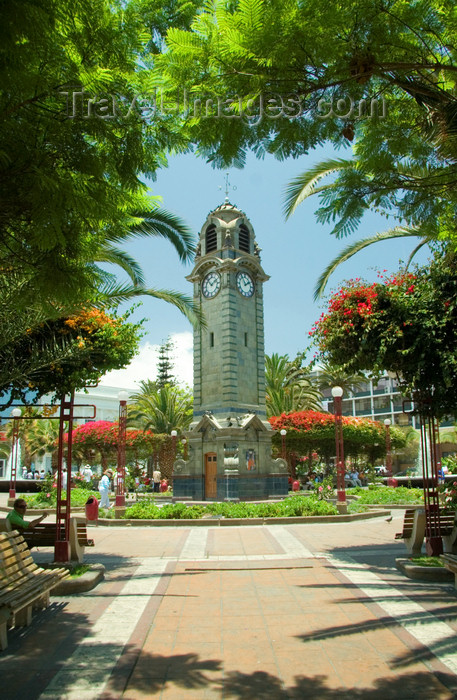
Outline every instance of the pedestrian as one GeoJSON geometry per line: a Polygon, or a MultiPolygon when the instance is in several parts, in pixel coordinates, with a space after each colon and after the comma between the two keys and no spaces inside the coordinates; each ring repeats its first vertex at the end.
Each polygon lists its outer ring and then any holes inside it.
{"type": "Polygon", "coordinates": [[[160,483],[160,492],[167,492],[169,488],[168,481],[165,477],[160,483]]]}
{"type": "Polygon", "coordinates": [[[161,473],[159,469],[155,469],[153,472],[154,492],[160,492],[161,473]]]}
{"type": "Polygon", "coordinates": [[[83,470],[83,475],[84,481],[88,483],[92,481],[93,476],[93,472],[89,464],[86,464],[83,470]]]}
{"type": "Polygon", "coordinates": [[[65,491],[67,487],[67,468],[65,467],[63,467],[62,474],[62,480],[61,484],[62,490],[64,490],[65,491]]]}
{"type": "Polygon", "coordinates": [[[110,509],[111,507],[109,499],[110,485],[110,481],[112,477],[113,473],[111,469],[107,469],[100,480],[98,487],[99,492],[101,496],[100,507],[103,508],[110,509]]]}

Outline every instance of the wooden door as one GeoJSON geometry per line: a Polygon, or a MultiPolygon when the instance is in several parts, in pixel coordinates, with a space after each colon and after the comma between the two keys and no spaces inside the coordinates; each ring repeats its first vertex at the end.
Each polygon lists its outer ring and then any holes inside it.
{"type": "Polygon", "coordinates": [[[205,453],[205,498],[217,498],[217,457],[216,453],[205,453]]]}

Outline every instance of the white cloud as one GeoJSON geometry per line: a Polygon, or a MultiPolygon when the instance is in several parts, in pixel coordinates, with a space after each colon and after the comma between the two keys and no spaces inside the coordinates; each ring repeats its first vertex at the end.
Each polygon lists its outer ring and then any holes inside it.
{"type": "MultiPolygon", "coordinates": [[[[157,364],[160,345],[155,345],[147,342],[140,346],[139,353],[126,368],[119,370],[114,370],[103,376],[99,384],[107,386],[116,386],[128,389],[137,390],[139,381],[150,379],[154,380],[157,375],[157,364]]],[[[193,382],[193,334],[189,332],[182,332],[169,335],[174,345],[174,351],[170,358],[173,366],[173,374],[179,382],[192,386],[193,382]]]]}

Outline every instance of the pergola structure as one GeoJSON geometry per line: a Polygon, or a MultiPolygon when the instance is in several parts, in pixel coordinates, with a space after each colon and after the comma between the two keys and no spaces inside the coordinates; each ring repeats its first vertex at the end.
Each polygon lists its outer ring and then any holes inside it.
{"type": "MultiPolygon", "coordinates": [[[[16,412],[13,416],[13,440],[18,438],[19,422],[23,420],[59,420],[58,456],[57,471],[56,535],[54,554],[54,561],[62,563],[70,561],[70,543],[69,539],[71,504],[71,477],[72,455],[72,433],[73,421],[78,418],[93,419],[96,415],[96,407],[92,404],[77,404],[78,409],[88,407],[93,408],[93,416],[74,416],[74,391],[69,395],[62,395],[60,403],[60,411],[58,416],[48,415],[18,416],[16,412]],[[65,423],[68,423],[68,438],[66,456],[68,475],[65,494],[62,498],[62,481],[63,463],[65,455],[64,437],[65,433],[65,423]]],[[[15,493],[17,464],[12,467],[10,489],[10,494],[15,493]]],[[[13,410],[28,407],[16,405],[13,410]]],[[[43,404],[41,408],[48,407],[43,404]]],[[[15,447],[17,454],[17,443],[15,447]]]]}
{"type": "Polygon", "coordinates": [[[424,500],[426,519],[426,528],[425,539],[427,556],[438,556],[443,553],[443,547],[438,486],[439,482],[439,470],[441,466],[441,453],[439,441],[439,422],[434,414],[430,400],[417,394],[414,397],[414,407],[413,412],[420,417],[420,442],[422,458],[422,469],[424,500]]]}

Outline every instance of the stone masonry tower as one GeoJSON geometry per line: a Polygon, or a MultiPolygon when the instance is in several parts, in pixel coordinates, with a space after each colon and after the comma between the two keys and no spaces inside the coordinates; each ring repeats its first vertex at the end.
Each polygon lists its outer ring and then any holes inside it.
{"type": "Polygon", "coordinates": [[[193,272],[186,278],[194,283],[194,297],[201,302],[208,328],[196,330],[194,336],[194,416],[196,420],[209,410],[218,419],[225,419],[249,412],[254,412],[265,420],[265,377],[263,299],[263,283],[269,278],[262,269],[259,253],[252,227],[246,216],[229,203],[220,206],[209,215],[200,235],[200,249],[193,272]]]}
{"type": "Polygon", "coordinates": [[[207,326],[194,330],[194,413],[191,428],[186,436],[189,448],[188,460],[177,460],[174,470],[173,485],[175,497],[236,500],[287,494],[287,474],[283,460],[271,460],[271,428],[266,419],[263,300],[263,283],[269,279],[261,266],[260,255],[252,226],[245,214],[227,201],[209,214],[200,234],[194,268],[187,279],[194,284],[193,298],[201,303],[207,326]]]}

